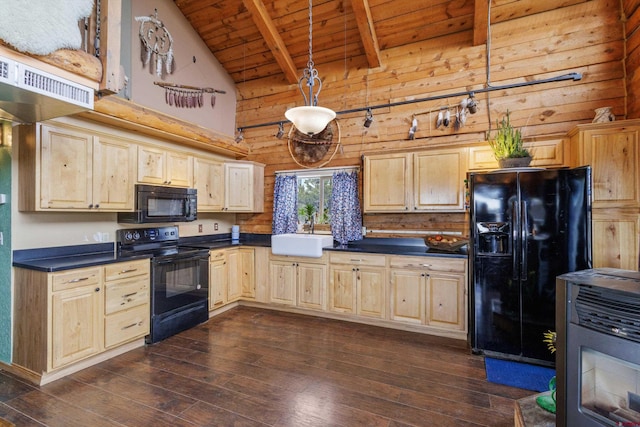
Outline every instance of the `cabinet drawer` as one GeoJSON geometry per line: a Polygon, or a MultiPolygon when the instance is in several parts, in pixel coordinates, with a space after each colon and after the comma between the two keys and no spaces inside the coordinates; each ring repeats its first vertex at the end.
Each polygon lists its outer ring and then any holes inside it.
{"type": "Polygon", "coordinates": [[[342,252],[331,252],[329,256],[330,263],[335,264],[361,265],[366,266],[378,266],[382,267],[386,266],[386,255],[373,255],[350,252],[346,253],[342,252]]]}
{"type": "Polygon", "coordinates": [[[322,257],[304,257],[285,255],[276,255],[270,254],[270,260],[273,261],[290,262],[307,263],[311,263],[326,264],[328,257],[326,251],[323,251],[322,257]]]}
{"type": "Polygon", "coordinates": [[[100,268],[96,268],[77,270],[61,273],[55,273],[52,278],[52,291],[56,292],[61,290],[70,289],[81,286],[94,285],[99,285],[101,281],[100,268]]]}
{"type": "Polygon", "coordinates": [[[150,269],[150,262],[148,258],[143,260],[140,260],[110,264],[104,267],[105,273],[105,280],[108,281],[131,277],[149,273],[150,269]]]}
{"type": "Polygon", "coordinates": [[[465,272],[466,260],[462,259],[449,259],[438,257],[408,257],[392,256],[390,259],[390,268],[415,269],[427,269],[432,271],[449,272],[465,272]]]}
{"type": "Polygon", "coordinates": [[[210,251],[210,256],[209,261],[212,262],[222,260],[224,260],[226,256],[226,250],[216,250],[214,251],[210,251]]]}
{"type": "Polygon", "coordinates": [[[105,346],[106,348],[129,341],[133,339],[147,335],[149,332],[149,317],[150,319],[149,304],[132,308],[132,309],[120,312],[107,316],[105,320],[105,346]]]}
{"type": "Polygon", "coordinates": [[[131,280],[124,280],[106,284],[105,301],[105,313],[109,314],[143,304],[149,304],[149,294],[150,278],[147,276],[137,277],[131,280]]]}

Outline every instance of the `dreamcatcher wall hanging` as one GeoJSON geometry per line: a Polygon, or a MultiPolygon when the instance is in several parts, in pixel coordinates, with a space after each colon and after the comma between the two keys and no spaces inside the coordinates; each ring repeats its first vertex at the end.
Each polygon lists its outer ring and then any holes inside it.
{"type": "Polygon", "coordinates": [[[288,146],[289,152],[293,160],[300,166],[306,168],[318,168],[327,165],[334,157],[340,147],[341,134],[339,125],[336,119],[333,119],[322,132],[314,135],[308,135],[297,130],[294,125],[291,126],[288,136],[288,146]]]}
{"type": "Polygon", "coordinates": [[[139,34],[141,41],[141,59],[145,67],[150,63],[153,55],[155,55],[155,72],[158,77],[162,77],[163,73],[171,74],[173,71],[173,64],[174,60],[173,53],[173,39],[168,30],[158,18],[157,8],[155,10],[155,16],[149,16],[135,17],[136,21],[140,22],[139,34]]]}

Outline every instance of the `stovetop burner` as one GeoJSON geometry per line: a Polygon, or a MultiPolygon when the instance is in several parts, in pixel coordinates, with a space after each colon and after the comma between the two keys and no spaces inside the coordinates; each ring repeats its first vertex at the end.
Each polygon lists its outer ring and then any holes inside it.
{"type": "Polygon", "coordinates": [[[123,257],[141,255],[149,255],[155,258],[160,257],[183,256],[195,254],[207,251],[202,249],[179,245],[179,235],[177,226],[165,226],[163,227],[140,228],[130,229],[121,229],[116,231],[116,239],[118,254],[123,257]]]}

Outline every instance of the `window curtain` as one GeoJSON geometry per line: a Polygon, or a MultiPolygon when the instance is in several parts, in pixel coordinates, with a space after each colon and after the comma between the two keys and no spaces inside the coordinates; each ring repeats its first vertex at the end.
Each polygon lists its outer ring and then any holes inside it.
{"type": "Polygon", "coordinates": [[[331,201],[331,227],[334,240],[342,244],[346,244],[350,241],[358,240],[362,239],[362,218],[358,194],[358,178],[356,170],[351,172],[337,172],[333,174],[333,185],[331,201]]]}
{"type": "Polygon", "coordinates": [[[296,233],[298,220],[297,209],[297,177],[294,175],[276,175],[274,190],[272,234],[296,233]]]}

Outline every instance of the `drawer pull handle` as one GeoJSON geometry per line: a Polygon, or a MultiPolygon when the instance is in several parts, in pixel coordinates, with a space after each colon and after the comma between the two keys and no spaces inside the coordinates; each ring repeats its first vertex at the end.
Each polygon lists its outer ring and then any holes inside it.
{"type": "Polygon", "coordinates": [[[431,267],[431,264],[422,264],[423,267],[431,267]]]}
{"type": "Polygon", "coordinates": [[[140,322],[136,322],[130,325],[125,326],[121,328],[121,330],[125,330],[136,326],[140,326],[142,324],[141,320],[140,322]]]}
{"type": "Polygon", "coordinates": [[[350,259],[350,261],[355,262],[360,262],[363,260],[361,259],[350,259]]]}
{"type": "Polygon", "coordinates": [[[77,283],[83,281],[89,280],[89,277],[82,277],[84,278],[79,278],[73,279],[67,282],[70,283],[77,283]]]}
{"type": "Polygon", "coordinates": [[[118,274],[124,274],[131,273],[137,271],[137,269],[126,269],[128,270],[123,270],[118,274]]]}
{"type": "Polygon", "coordinates": [[[137,294],[137,292],[133,292],[133,293],[126,294],[121,297],[123,298],[127,298],[137,294]]]}

